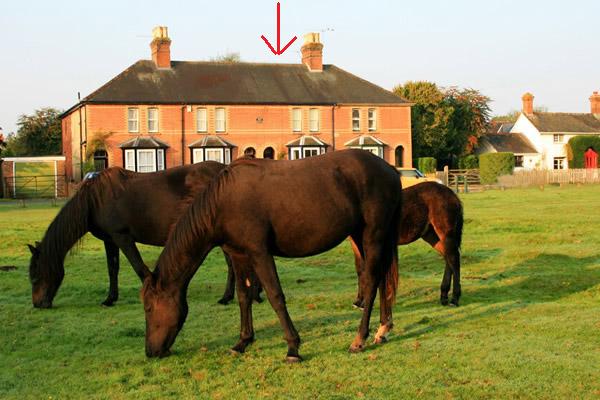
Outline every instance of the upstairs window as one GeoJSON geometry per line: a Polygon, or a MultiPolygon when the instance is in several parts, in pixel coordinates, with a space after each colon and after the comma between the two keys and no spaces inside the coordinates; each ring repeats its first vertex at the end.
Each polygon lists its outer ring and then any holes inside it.
{"type": "Polygon", "coordinates": [[[154,133],[158,132],[158,109],[156,108],[149,108],[147,112],[148,132],[154,133]]]}
{"type": "Polygon", "coordinates": [[[225,132],[226,130],[226,115],[225,108],[216,108],[215,113],[215,131],[218,132],[225,132]]]}
{"type": "Polygon", "coordinates": [[[360,109],[355,108],[353,109],[352,110],[352,130],[355,132],[359,132],[360,130],[360,109]]]}
{"type": "Polygon", "coordinates": [[[320,128],[320,110],[316,108],[311,108],[309,111],[310,132],[319,132],[320,128]]]}
{"type": "Polygon", "coordinates": [[[299,108],[294,108],[292,111],[292,124],[293,132],[301,132],[302,130],[302,110],[299,108]]]}
{"type": "Polygon", "coordinates": [[[139,112],[138,108],[128,108],[128,131],[131,132],[139,132],[139,112]]]}
{"type": "Polygon", "coordinates": [[[372,132],[377,130],[377,110],[375,109],[369,109],[368,112],[368,128],[369,132],[372,132]]]}
{"type": "Polygon", "coordinates": [[[198,108],[197,111],[197,131],[200,132],[207,132],[207,109],[205,108],[198,108]]]}
{"type": "Polygon", "coordinates": [[[564,141],[564,134],[554,134],[553,137],[553,142],[556,143],[563,143],[564,141]]]}

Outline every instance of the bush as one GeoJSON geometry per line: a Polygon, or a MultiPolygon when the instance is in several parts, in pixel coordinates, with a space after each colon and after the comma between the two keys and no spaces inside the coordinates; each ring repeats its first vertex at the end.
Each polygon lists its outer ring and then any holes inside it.
{"type": "MultiPolygon", "coordinates": [[[[597,152],[600,152],[600,136],[587,136],[579,135],[581,136],[576,136],[570,139],[568,143],[569,152],[569,168],[585,168],[584,154],[587,149],[591,147],[597,152]]],[[[600,169],[600,156],[598,159],[598,166],[600,169]]]]}
{"type": "Polygon", "coordinates": [[[431,157],[422,157],[417,159],[417,169],[426,174],[435,172],[437,167],[437,162],[435,158],[431,157]]]}
{"type": "Polygon", "coordinates": [[[501,152],[497,153],[487,153],[479,156],[480,178],[482,184],[491,184],[496,183],[499,176],[512,174],[515,165],[514,154],[506,152],[501,152]]]}
{"type": "Polygon", "coordinates": [[[469,155],[459,159],[459,169],[475,169],[479,168],[479,160],[477,156],[478,155],[469,155]]]}

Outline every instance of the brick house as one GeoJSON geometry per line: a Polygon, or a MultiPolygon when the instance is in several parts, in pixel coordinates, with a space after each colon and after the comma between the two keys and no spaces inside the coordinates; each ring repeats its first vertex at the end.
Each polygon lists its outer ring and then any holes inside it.
{"type": "Polygon", "coordinates": [[[297,159],[346,148],[363,148],[398,166],[412,166],[411,127],[411,104],[388,91],[332,65],[323,64],[322,47],[318,33],[307,34],[302,49],[302,63],[294,64],[200,62],[171,61],[170,42],[165,26],[153,29],[153,39],[150,45],[153,60],[140,60],[62,114],[63,152],[66,158],[67,177],[78,181],[82,175],[82,163],[95,164],[96,169],[117,166],[141,172],[155,171],[174,166],[209,160],[228,163],[245,153],[254,153],[258,157],[278,159],[297,159]]]}

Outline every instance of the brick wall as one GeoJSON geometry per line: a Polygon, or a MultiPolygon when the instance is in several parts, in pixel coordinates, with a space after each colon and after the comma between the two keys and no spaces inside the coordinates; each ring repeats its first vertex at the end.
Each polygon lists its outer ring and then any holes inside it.
{"type": "MultiPolygon", "coordinates": [[[[182,120],[185,139],[183,150],[183,159],[186,164],[191,163],[191,155],[188,145],[206,135],[215,135],[215,110],[219,107],[226,108],[226,131],[217,135],[237,146],[233,151],[232,159],[239,157],[247,147],[254,147],[258,157],[262,157],[264,148],[273,147],[277,158],[284,154],[287,158],[287,143],[303,135],[309,134],[314,135],[331,146],[333,144],[332,119],[335,118],[335,145],[337,150],[345,148],[344,144],[359,135],[372,135],[387,144],[384,151],[384,157],[389,163],[394,164],[394,151],[397,146],[404,146],[404,165],[411,166],[412,160],[410,106],[375,106],[369,105],[339,106],[332,112],[332,106],[298,106],[302,111],[302,132],[292,132],[292,109],[297,106],[225,106],[210,105],[194,106],[166,105],[155,106],[149,105],[130,105],[139,109],[139,132],[128,133],[127,112],[129,105],[84,105],[84,136],[90,144],[95,135],[110,133],[106,140],[109,166],[123,166],[123,153],[118,145],[139,135],[152,135],[170,146],[166,153],[166,166],[171,167],[182,164],[182,120]],[[154,107],[159,109],[159,124],[158,133],[148,133],[147,111],[154,107]],[[309,132],[309,108],[319,108],[321,113],[319,132],[309,132]],[[207,132],[198,132],[196,116],[198,108],[206,108],[208,125],[207,132]],[[377,131],[368,132],[368,108],[375,108],[377,112],[377,131]],[[359,108],[361,112],[361,129],[358,133],[352,130],[352,108],[359,108]]],[[[78,134],[73,133],[79,122],[78,111],[74,111],[63,120],[63,154],[67,157],[66,174],[78,181],[74,166],[77,162],[71,155],[77,153],[79,144],[72,141],[78,139],[78,134]]]]}

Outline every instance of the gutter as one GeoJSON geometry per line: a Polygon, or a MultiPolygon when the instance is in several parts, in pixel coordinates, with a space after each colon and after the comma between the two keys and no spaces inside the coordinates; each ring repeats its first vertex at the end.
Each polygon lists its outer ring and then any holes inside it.
{"type": "Polygon", "coordinates": [[[335,109],[337,106],[337,104],[333,104],[331,109],[332,127],[331,138],[332,146],[332,150],[335,151],[336,150],[335,133],[335,109]]]}
{"type": "Polygon", "coordinates": [[[181,108],[181,166],[185,165],[185,110],[187,106],[183,105],[181,108]]]}

